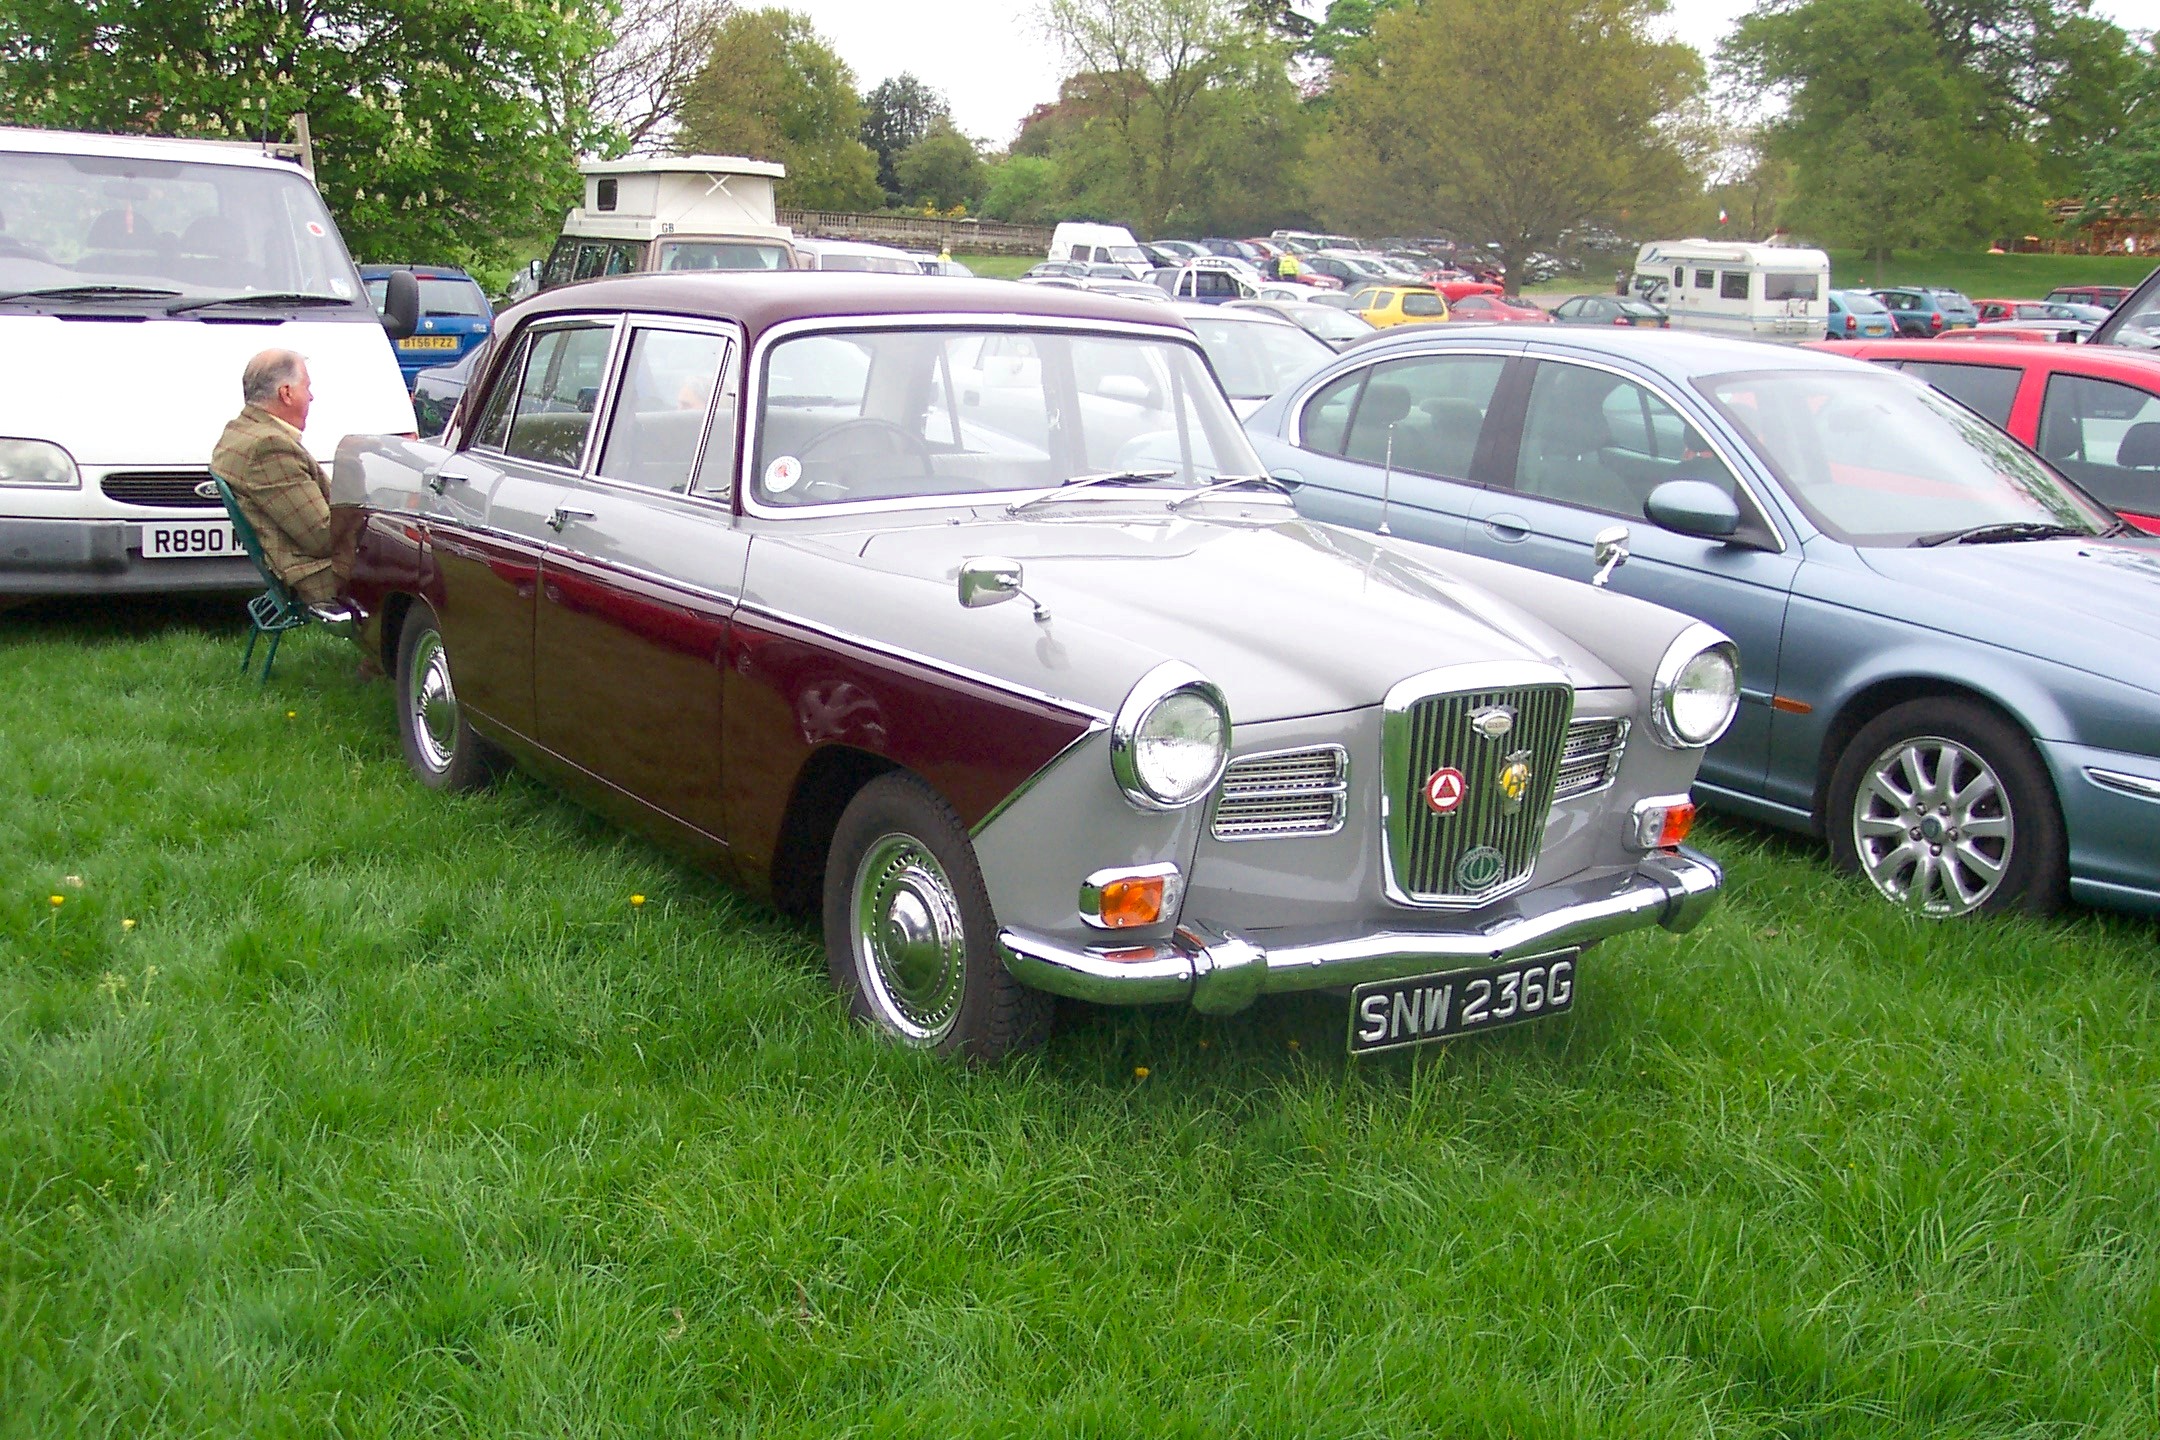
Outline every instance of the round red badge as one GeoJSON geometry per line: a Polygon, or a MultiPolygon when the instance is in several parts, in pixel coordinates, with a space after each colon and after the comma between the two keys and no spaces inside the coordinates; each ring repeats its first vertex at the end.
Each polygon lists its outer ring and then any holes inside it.
{"type": "Polygon", "coordinates": [[[1425,787],[1425,799],[1430,809],[1439,814],[1450,814],[1462,804],[1466,789],[1465,779],[1460,771],[1451,766],[1435,771],[1429,778],[1425,787]]]}

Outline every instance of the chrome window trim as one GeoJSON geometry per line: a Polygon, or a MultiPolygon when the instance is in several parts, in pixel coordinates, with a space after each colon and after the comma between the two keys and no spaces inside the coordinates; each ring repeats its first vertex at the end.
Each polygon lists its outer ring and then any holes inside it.
{"type": "Polygon", "coordinates": [[[795,506],[772,506],[758,501],[747,479],[759,437],[765,364],[771,350],[787,340],[814,333],[843,334],[868,330],[918,329],[1021,332],[1049,330],[1079,334],[1091,333],[1177,342],[1191,349],[1211,378],[1215,375],[1195,334],[1185,325],[1002,312],[964,313],[928,312],[886,315],[797,317],[770,327],[760,334],[745,360],[741,398],[744,419],[735,468],[741,513],[764,520],[946,509],[1010,503],[1015,497],[1036,492],[1010,489],[931,496],[835,501],[795,506]]]}
{"type": "MultiPolygon", "coordinates": [[[[1304,413],[1307,403],[1325,386],[1339,380],[1351,369],[1362,369],[1368,373],[1382,364],[1397,360],[1455,355],[1508,359],[1517,358],[1524,353],[1521,349],[1491,348],[1487,345],[1444,346],[1430,344],[1430,337],[1420,337],[1421,343],[1390,347],[1383,353],[1362,355],[1355,364],[1339,369],[1329,366],[1297,389],[1288,405],[1289,426],[1296,434],[1285,434],[1288,443],[1305,450],[1304,413]]],[[[1313,454],[1358,465],[1366,462],[1350,461],[1340,452],[1310,450],[1313,454]]]]}
{"type": "Polygon", "coordinates": [[[1214,806],[1219,807],[1230,771],[1240,764],[1331,751],[1336,758],[1336,779],[1325,786],[1298,790],[1271,787],[1257,793],[1300,797],[1326,794],[1332,798],[1332,821],[1325,829],[1224,835],[1215,829],[1219,814],[1212,810],[1208,818],[1210,838],[1219,843],[1240,843],[1275,840],[1296,840],[1324,838],[1340,833],[1346,823],[1351,774],[1351,763],[1347,748],[1339,743],[1329,743],[1295,746],[1231,756],[1226,762],[1214,792],[1214,806]]]}
{"type": "Polygon", "coordinates": [[[704,500],[709,504],[720,498],[696,491],[695,482],[711,439],[711,426],[716,407],[745,345],[740,323],[719,318],[675,316],[659,312],[619,312],[621,325],[618,343],[611,353],[607,405],[608,431],[590,448],[581,478],[597,486],[628,495],[663,495],[704,500]],[[598,471],[616,416],[612,413],[637,330],[666,330],[684,333],[716,334],[728,343],[704,416],[698,447],[692,459],[689,475],[680,489],[659,489],[601,475],[598,471]]]}
{"type": "Polygon", "coordinates": [[[503,461],[570,478],[583,478],[594,460],[594,433],[599,417],[611,411],[615,373],[619,366],[623,331],[622,312],[577,312],[568,314],[549,314],[520,329],[518,343],[524,349],[518,369],[518,387],[531,363],[531,348],[549,331],[576,328],[604,328],[610,331],[609,349],[602,373],[602,381],[592,414],[596,423],[587,429],[578,465],[569,467],[524,456],[507,450],[507,440],[516,427],[515,393],[510,426],[505,432],[504,447],[492,448],[475,443],[467,448],[503,461]]]}

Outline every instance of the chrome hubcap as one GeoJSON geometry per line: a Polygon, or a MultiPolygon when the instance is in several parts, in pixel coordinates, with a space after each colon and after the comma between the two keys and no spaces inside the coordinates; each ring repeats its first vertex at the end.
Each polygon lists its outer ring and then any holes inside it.
{"type": "Polygon", "coordinates": [[[453,762],[458,721],[458,703],[453,689],[446,655],[439,634],[429,631],[420,638],[414,653],[408,703],[413,719],[413,732],[421,756],[431,770],[442,771],[453,762]]]}
{"type": "Polygon", "coordinates": [[[2007,870],[2015,839],[2014,815],[1999,777],[1979,754],[1952,740],[1918,736],[1896,743],[1871,762],[1855,800],[1852,826],[1861,867],[1875,887],[1889,899],[1928,917],[1954,917],[1976,909],[1997,891],[2007,870]]]}
{"type": "Polygon", "coordinates": [[[852,943],[864,991],[881,1023],[911,1043],[932,1045],[946,1037],[957,1019],[965,977],[965,933],[957,896],[936,858],[916,838],[897,834],[880,837],[868,849],[857,868],[851,910],[852,943]]]}

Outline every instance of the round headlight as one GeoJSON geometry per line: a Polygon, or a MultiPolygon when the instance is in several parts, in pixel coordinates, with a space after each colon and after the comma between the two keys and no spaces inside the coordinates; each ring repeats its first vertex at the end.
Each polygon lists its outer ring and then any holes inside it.
{"type": "Polygon", "coordinates": [[[1144,676],[1119,708],[1111,729],[1111,763],[1117,781],[1129,799],[1141,808],[1164,810],[1181,808],[1200,800],[1213,789],[1227,760],[1231,731],[1227,708],[1218,689],[1194,668],[1179,662],[1165,662],[1144,676]]]}
{"type": "Polygon", "coordinates": [[[1652,728],[1663,743],[1674,748],[1706,747],[1723,735],[1735,716],[1739,700],[1739,667],[1737,649],[1731,641],[1710,627],[1698,624],[1688,627],[1670,646],[1658,666],[1652,694],[1652,728]]]}
{"type": "Polygon", "coordinates": [[[74,487],[80,482],[77,466],[67,451],[57,444],[39,440],[0,437],[0,486],[74,487]]]}

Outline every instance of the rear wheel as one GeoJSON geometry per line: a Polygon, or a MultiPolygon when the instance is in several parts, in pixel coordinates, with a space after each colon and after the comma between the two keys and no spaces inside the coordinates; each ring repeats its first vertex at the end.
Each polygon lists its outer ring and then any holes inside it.
{"type": "Polygon", "coordinates": [[[427,602],[416,600],[406,614],[400,634],[396,677],[401,747],[410,769],[430,788],[449,791],[473,790],[491,783],[502,767],[501,752],[472,730],[459,704],[438,619],[427,602]]]}
{"type": "Polygon", "coordinates": [[[1020,983],[1003,964],[984,882],[964,828],[940,796],[912,776],[894,772],[870,781],[852,798],[837,826],[825,869],[824,928],[831,982],[848,999],[851,1012],[902,1043],[987,1062],[1037,1043],[1047,1034],[1053,1013],[1051,998],[1020,983]]]}
{"type": "Polygon", "coordinates": [[[1832,778],[1827,825],[1833,856],[1842,866],[1860,871],[1884,898],[1932,919],[2011,909],[2046,914],[2060,906],[2066,889],[2067,859],[2063,824],[2049,777],[2030,740],[2001,716],[1969,701],[1925,698],[1894,707],[1863,728],[1846,749],[1832,778]]]}

